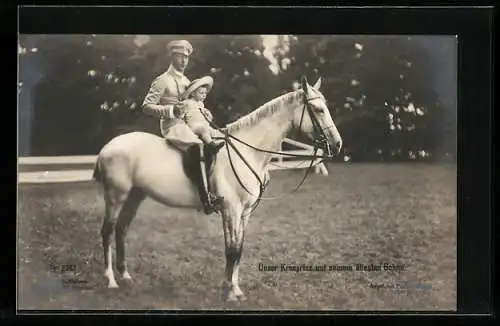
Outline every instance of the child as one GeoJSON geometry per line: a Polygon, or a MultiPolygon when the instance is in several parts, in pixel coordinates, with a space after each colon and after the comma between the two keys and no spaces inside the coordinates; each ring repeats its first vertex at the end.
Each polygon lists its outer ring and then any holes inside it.
{"type": "MultiPolygon", "coordinates": [[[[208,146],[209,154],[214,155],[218,150],[224,146],[225,142],[214,140],[212,136],[222,136],[222,134],[210,126],[213,117],[210,111],[204,107],[204,101],[208,93],[211,89],[213,85],[213,79],[209,76],[205,76],[191,82],[182,95],[180,99],[182,101],[180,106],[183,114],[183,119],[188,127],[208,146]]],[[[208,214],[220,209],[223,197],[217,195],[211,191],[207,175],[207,168],[205,164],[205,155],[203,150],[203,146],[200,146],[200,157],[204,159],[200,159],[200,164],[203,182],[203,188],[200,194],[202,198],[205,213],[208,214]]]]}
{"type": "Polygon", "coordinates": [[[221,148],[224,144],[224,141],[218,141],[211,138],[216,135],[215,130],[211,128],[210,123],[213,119],[211,112],[204,107],[204,101],[208,93],[211,89],[213,85],[213,78],[209,76],[206,76],[195,80],[187,87],[181,98],[182,102],[182,110],[184,114],[184,119],[186,123],[192,130],[204,143],[209,145],[210,149],[215,152],[221,148]]]}

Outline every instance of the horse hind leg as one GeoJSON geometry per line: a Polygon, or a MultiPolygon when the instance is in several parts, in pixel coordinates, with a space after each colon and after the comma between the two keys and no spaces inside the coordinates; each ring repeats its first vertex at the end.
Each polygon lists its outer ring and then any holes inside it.
{"type": "Polygon", "coordinates": [[[123,191],[111,189],[110,187],[105,187],[105,202],[106,210],[101,232],[103,248],[105,269],[104,275],[107,280],[107,288],[119,288],[114,275],[112,259],[111,242],[111,238],[117,219],[126,200],[127,199],[128,191],[123,191]]]}
{"type": "Polygon", "coordinates": [[[125,280],[131,280],[131,277],[128,271],[125,256],[125,238],[131,222],[136,215],[137,212],[140,205],[145,198],[143,191],[138,188],[132,188],[120,212],[115,228],[116,256],[116,266],[120,277],[125,280]]]}

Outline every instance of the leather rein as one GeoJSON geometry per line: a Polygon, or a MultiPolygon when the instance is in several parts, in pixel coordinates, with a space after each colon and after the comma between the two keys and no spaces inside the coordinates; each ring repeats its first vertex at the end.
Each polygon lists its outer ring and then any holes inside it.
{"type": "Polygon", "coordinates": [[[224,134],[224,137],[213,137],[216,139],[224,139],[229,161],[234,174],[240,184],[246,192],[252,196],[258,197],[252,208],[253,212],[262,200],[275,200],[290,195],[298,190],[306,180],[312,170],[312,168],[326,160],[332,159],[333,156],[324,131],[334,126],[321,127],[317,117],[313,114],[310,101],[321,98],[319,96],[310,98],[306,98],[304,94],[304,104],[299,125],[297,129],[301,128],[306,110],[309,114],[313,125],[314,138],[313,142],[314,154],[310,155],[293,154],[284,152],[274,151],[258,148],[228,133],[228,129],[219,127],[214,124],[203,114],[211,126],[211,127],[220,131],[224,134]],[[253,167],[252,167],[234,144],[232,140],[237,141],[257,151],[272,154],[288,156],[299,158],[311,159],[311,161],[303,178],[291,192],[284,196],[271,198],[266,198],[262,197],[270,181],[268,180],[263,181],[253,167]],[[235,151],[259,182],[259,195],[257,196],[251,193],[244,184],[237,173],[231,158],[230,147],[235,151]],[[320,148],[324,149],[328,155],[318,155],[317,153],[320,148]],[[314,164],[316,159],[321,159],[318,163],[314,164]]]}

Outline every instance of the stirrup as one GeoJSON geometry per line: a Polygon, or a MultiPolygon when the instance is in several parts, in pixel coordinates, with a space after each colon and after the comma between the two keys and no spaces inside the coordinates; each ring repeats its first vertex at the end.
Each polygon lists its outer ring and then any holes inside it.
{"type": "Polygon", "coordinates": [[[210,192],[207,197],[207,201],[205,203],[204,211],[206,214],[210,214],[217,211],[221,210],[221,208],[222,202],[224,198],[220,196],[216,196],[216,195],[210,192]]]}
{"type": "Polygon", "coordinates": [[[217,207],[221,205],[224,198],[221,196],[216,196],[214,193],[210,192],[208,196],[208,203],[213,206],[217,207]]]}

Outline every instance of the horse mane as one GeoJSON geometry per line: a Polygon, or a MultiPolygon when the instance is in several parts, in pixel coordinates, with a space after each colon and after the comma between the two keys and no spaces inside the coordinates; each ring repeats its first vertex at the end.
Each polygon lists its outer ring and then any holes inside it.
{"type": "Polygon", "coordinates": [[[302,100],[303,91],[300,89],[295,91],[289,92],[279,96],[265,103],[253,111],[231,123],[227,124],[227,129],[229,133],[233,133],[242,129],[254,126],[263,119],[272,115],[283,107],[283,104],[292,104],[298,101],[302,100]]]}

